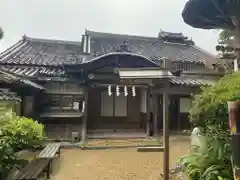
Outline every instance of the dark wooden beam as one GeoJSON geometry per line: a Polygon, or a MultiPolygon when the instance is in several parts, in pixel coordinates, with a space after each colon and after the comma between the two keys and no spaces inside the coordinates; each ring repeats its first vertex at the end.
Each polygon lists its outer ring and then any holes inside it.
{"type": "Polygon", "coordinates": [[[153,102],[153,106],[154,110],[153,115],[153,124],[154,136],[157,137],[158,135],[158,103],[159,101],[158,96],[157,94],[153,94],[153,99],[152,97],[153,102]]]}
{"type": "Polygon", "coordinates": [[[84,142],[86,141],[87,137],[87,126],[88,110],[88,93],[89,89],[87,86],[84,90],[84,97],[85,109],[83,113],[84,113],[82,121],[82,125],[81,136],[81,141],[84,142]]]}
{"type": "Polygon", "coordinates": [[[160,146],[152,146],[148,147],[137,147],[137,152],[164,152],[164,147],[160,146]]]}
{"type": "Polygon", "coordinates": [[[163,94],[164,92],[168,92],[168,94],[174,95],[172,94],[181,95],[179,94],[184,95],[188,95],[192,93],[197,93],[201,91],[200,88],[201,87],[189,87],[179,86],[181,87],[177,87],[163,88],[155,89],[154,88],[153,93],[159,94],[163,94]]]}
{"type": "Polygon", "coordinates": [[[147,136],[150,136],[150,89],[147,89],[147,110],[146,114],[147,112],[146,117],[146,132],[147,136]]]}
{"type": "Polygon", "coordinates": [[[120,87],[125,87],[123,86],[131,87],[135,86],[137,88],[148,88],[148,86],[147,85],[143,85],[137,84],[136,85],[132,84],[123,84],[119,83],[119,85],[118,83],[114,84],[111,83],[107,84],[92,84],[92,86],[99,87],[106,87],[107,88],[110,84],[112,87],[116,87],[117,85],[120,87]]]}
{"type": "Polygon", "coordinates": [[[67,95],[78,96],[82,96],[83,94],[83,92],[75,92],[77,91],[73,92],[74,91],[70,92],[66,92],[54,91],[48,90],[47,89],[46,94],[57,95],[67,95]]]}

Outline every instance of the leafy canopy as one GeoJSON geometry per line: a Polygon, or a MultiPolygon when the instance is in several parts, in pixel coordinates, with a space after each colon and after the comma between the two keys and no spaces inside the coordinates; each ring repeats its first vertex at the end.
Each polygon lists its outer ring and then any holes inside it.
{"type": "Polygon", "coordinates": [[[1,27],[0,28],[0,41],[3,37],[3,35],[4,33],[1,27]]]}
{"type": "Polygon", "coordinates": [[[195,96],[192,109],[190,111],[190,117],[191,121],[199,126],[207,128],[208,127],[209,129],[209,126],[214,125],[220,128],[225,131],[229,130],[228,129],[228,114],[227,101],[240,99],[240,73],[232,73],[234,74],[230,74],[226,75],[217,82],[214,86],[210,87],[202,88],[202,93],[198,95],[195,95],[195,96]]]}
{"type": "Polygon", "coordinates": [[[36,148],[42,145],[44,138],[44,130],[43,125],[31,119],[23,117],[19,117],[14,115],[10,116],[8,115],[4,115],[6,116],[1,116],[0,121],[0,173],[3,169],[8,168],[13,168],[11,167],[15,165],[17,159],[16,154],[16,152],[26,149],[36,148]]]}
{"type": "Polygon", "coordinates": [[[240,73],[234,73],[226,75],[218,81],[215,85],[210,87],[202,88],[202,92],[194,97],[193,106],[190,111],[190,118],[193,123],[198,126],[203,130],[201,135],[203,139],[201,146],[197,148],[192,150],[189,154],[181,159],[181,163],[184,164],[186,174],[189,180],[228,180],[233,179],[232,176],[231,155],[232,149],[230,143],[230,133],[228,123],[228,110],[227,101],[236,100],[240,100],[240,73]]]}

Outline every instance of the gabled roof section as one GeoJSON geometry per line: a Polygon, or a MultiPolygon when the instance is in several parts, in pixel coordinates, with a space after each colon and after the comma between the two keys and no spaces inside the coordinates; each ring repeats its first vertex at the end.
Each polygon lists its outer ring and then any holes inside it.
{"type": "Polygon", "coordinates": [[[81,42],[63,41],[59,40],[43,39],[32,38],[23,36],[23,38],[14,45],[2,53],[0,55],[0,64],[12,64],[28,65],[51,66],[57,66],[67,64],[76,64],[81,63],[83,59],[83,55],[81,53],[81,42]]]}
{"type": "Polygon", "coordinates": [[[91,41],[91,54],[94,56],[98,56],[109,53],[118,51],[121,46],[127,44],[128,48],[130,52],[142,55],[155,61],[165,58],[169,59],[173,61],[183,61],[188,62],[210,64],[215,62],[214,56],[207,52],[194,45],[194,42],[190,40],[186,40],[186,37],[184,37],[179,39],[183,41],[176,42],[178,41],[168,41],[168,38],[165,37],[169,34],[171,35],[170,39],[174,39],[176,40],[180,38],[173,38],[173,35],[177,34],[177,35],[181,34],[164,32],[165,36],[163,37],[161,32],[158,37],[149,37],[129,35],[119,34],[115,34],[98,32],[86,30],[85,35],[89,36],[91,41]]]}
{"type": "Polygon", "coordinates": [[[25,79],[18,77],[3,70],[0,70],[0,82],[2,81],[9,84],[17,84],[22,85],[29,88],[30,87],[41,90],[45,90],[45,88],[38,84],[27,79],[25,79]]]}
{"type": "MultiPolygon", "coordinates": [[[[129,52],[112,52],[98,56],[94,58],[89,61],[86,61],[81,64],[83,64],[92,63],[99,60],[109,57],[120,56],[130,56],[134,58],[134,57],[137,58],[135,57],[142,59],[144,59],[148,64],[148,66],[153,67],[158,67],[158,64],[157,64],[153,61],[147,57],[143,56],[142,55],[129,52]]],[[[146,63],[145,64],[146,66],[146,63]]],[[[144,67],[144,64],[143,65],[144,67]]]]}
{"type": "MultiPolygon", "coordinates": [[[[15,101],[21,102],[21,98],[17,96],[17,94],[13,92],[10,92],[9,89],[0,88],[0,100],[15,101]]],[[[1,107],[0,110],[1,112],[1,107]]]]}
{"type": "Polygon", "coordinates": [[[16,66],[8,65],[2,65],[0,68],[0,70],[3,70],[12,74],[16,75],[20,77],[27,77],[31,78],[36,77],[52,77],[50,76],[60,77],[65,76],[65,71],[60,67],[50,67],[32,66],[22,66],[14,65],[16,66]]]}

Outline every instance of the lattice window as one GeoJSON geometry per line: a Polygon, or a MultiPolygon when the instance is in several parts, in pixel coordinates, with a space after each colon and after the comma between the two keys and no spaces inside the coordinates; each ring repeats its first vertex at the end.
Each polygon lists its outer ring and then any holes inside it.
{"type": "Polygon", "coordinates": [[[81,111],[82,109],[82,102],[83,100],[81,96],[73,95],[52,95],[50,96],[49,96],[47,101],[44,106],[45,108],[45,110],[52,111],[81,111]]]}

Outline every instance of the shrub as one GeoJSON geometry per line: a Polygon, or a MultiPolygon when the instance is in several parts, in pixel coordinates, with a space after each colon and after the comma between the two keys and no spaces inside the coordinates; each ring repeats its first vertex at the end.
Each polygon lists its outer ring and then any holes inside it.
{"type": "Polygon", "coordinates": [[[11,116],[5,116],[0,119],[0,170],[5,167],[10,167],[14,164],[16,159],[15,154],[17,152],[21,150],[33,148],[37,148],[37,147],[41,146],[44,139],[44,130],[43,125],[40,124],[33,120],[28,118],[15,116],[13,114],[12,118],[11,116]]]}
{"type": "Polygon", "coordinates": [[[217,128],[219,130],[229,133],[228,120],[228,114],[227,101],[232,100],[240,99],[240,73],[234,73],[225,76],[218,81],[215,85],[211,87],[203,88],[201,89],[203,90],[201,94],[195,96],[194,99],[193,106],[190,111],[190,120],[195,124],[198,126],[208,129],[213,126],[217,128]]]}
{"type": "Polygon", "coordinates": [[[190,180],[207,179],[211,180],[226,179],[232,179],[232,172],[230,160],[231,153],[230,138],[230,132],[228,122],[228,112],[227,101],[232,100],[240,100],[240,73],[234,73],[225,76],[218,81],[213,87],[202,88],[202,93],[194,96],[193,106],[190,111],[190,119],[196,126],[201,127],[203,136],[206,136],[206,143],[203,148],[198,148],[193,151],[188,155],[181,159],[181,163],[185,164],[186,170],[190,180]]]}
{"type": "Polygon", "coordinates": [[[186,156],[181,159],[181,164],[183,164],[189,180],[220,180],[220,177],[224,179],[225,180],[229,180],[233,179],[232,175],[232,171],[230,158],[229,158],[231,153],[229,149],[225,148],[225,141],[221,140],[216,140],[208,139],[202,146],[196,149],[186,156]]]}

